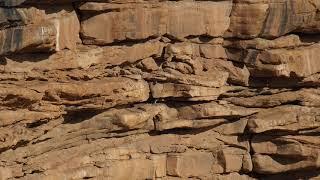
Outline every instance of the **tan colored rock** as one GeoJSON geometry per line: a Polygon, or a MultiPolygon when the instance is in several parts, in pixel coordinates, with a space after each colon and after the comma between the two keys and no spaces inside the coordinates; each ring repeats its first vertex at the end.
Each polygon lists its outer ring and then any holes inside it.
{"type": "Polygon", "coordinates": [[[306,107],[299,106],[293,105],[285,105],[283,106],[261,110],[256,114],[248,117],[248,127],[250,131],[255,133],[259,133],[267,131],[293,131],[293,132],[305,129],[310,129],[319,127],[318,112],[318,108],[306,107]]]}
{"type": "Polygon", "coordinates": [[[80,167],[76,169],[68,169],[67,171],[59,170],[55,170],[51,171],[47,174],[37,174],[33,175],[33,174],[28,175],[24,178],[20,179],[43,179],[47,180],[56,179],[82,179],[87,177],[104,178],[109,178],[118,180],[131,179],[137,180],[141,178],[146,179],[152,179],[154,171],[151,160],[141,159],[135,159],[131,160],[113,162],[110,162],[105,164],[106,167],[100,167],[88,166],[80,167]]]}
{"type": "Polygon", "coordinates": [[[155,176],[156,178],[160,178],[165,177],[167,173],[166,169],[166,165],[167,159],[166,155],[152,155],[151,158],[153,160],[155,169],[155,176]]]}
{"type": "Polygon", "coordinates": [[[241,106],[252,108],[269,108],[291,103],[302,105],[302,106],[319,107],[319,96],[318,89],[300,89],[302,90],[294,91],[286,91],[268,95],[266,94],[262,94],[253,96],[241,97],[236,97],[224,98],[226,99],[223,99],[236,105],[241,106]]]}
{"type": "Polygon", "coordinates": [[[186,60],[190,60],[195,57],[200,56],[200,54],[199,45],[195,44],[187,43],[184,42],[182,43],[169,44],[165,49],[165,55],[166,61],[172,61],[173,59],[186,60]]]}
{"type": "MultiPolygon", "coordinates": [[[[239,67],[231,62],[225,60],[227,57],[225,49],[220,45],[203,44],[181,43],[175,43],[167,46],[165,50],[165,54],[166,62],[162,66],[163,70],[172,74],[193,74],[201,76],[205,76],[208,80],[210,76],[213,81],[215,76],[220,79],[222,77],[217,77],[217,74],[229,73],[228,82],[234,84],[238,84],[246,86],[248,85],[249,77],[249,72],[246,66],[239,67]],[[220,52],[217,52],[217,48],[220,52]]],[[[204,79],[203,77],[199,77],[199,78],[204,79]]]]}
{"type": "Polygon", "coordinates": [[[259,0],[257,1],[236,1],[233,8],[231,15],[231,20],[230,27],[227,34],[229,36],[234,36],[242,38],[266,37],[269,38],[278,37],[298,29],[305,27],[309,27],[315,21],[317,8],[315,7],[314,2],[306,0],[296,1],[281,0],[276,2],[271,0],[263,1],[265,0],[259,0]]]}
{"type": "MultiPolygon", "coordinates": [[[[138,130],[141,132],[156,131],[162,131],[174,129],[184,129],[182,128],[198,129],[212,127],[211,129],[223,135],[231,135],[243,133],[247,123],[246,119],[242,119],[237,121],[230,121],[226,119],[216,119],[224,116],[218,114],[208,117],[208,119],[193,119],[187,120],[178,116],[178,111],[174,108],[170,108],[164,104],[140,104],[130,108],[116,108],[105,111],[90,118],[85,116],[79,118],[83,118],[80,122],[74,123],[63,123],[62,116],[63,112],[51,112],[41,113],[52,115],[42,117],[32,118],[32,116],[27,116],[23,118],[31,118],[31,120],[27,119],[21,119],[18,123],[1,128],[0,136],[4,143],[0,145],[3,149],[14,146],[20,142],[28,143],[32,144],[38,142],[46,141],[47,145],[42,145],[40,150],[33,149],[32,153],[39,153],[50,150],[51,145],[57,148],[62,147],[78,142],[73,142],[74,138],[80,141],[90,137],[94,139],[109,136],[114,136],[119,132],[123,131],[124,132],[138,130]],[[92,137],[87,134],[93,134],[92,137]]],[[[151,149],[153,153],[166,152],[170,152],[173,147],[155,147],[153,145],[151,149]]],[[[65,122],[72,122],[78,120],[77,117],[69,117],[65,122]]],[[[3,118],[7,118],[10,116],[6,116],[3,118]]],[[[184,148],[178,147],[178,149],[182,149],[184,148]]],[[[180,152],[181,150],[176,150],[180,152]]]]}
{"type": "Polygon", "coordinates": [[[64,50],[51,55],[44,54],[40,55],[30,54],[12,55],[4,58],[3,64],[0,64],[1,74],[1,78],[23,80],[28,79],[47,79],[64,80],[62,81],[71,80],[70,77],[86,79],[92,79],[98,76],[100,78],[106,73],[102,72],[105,67],[119,65],[126,63],[134,63],[139,60],[147,58],[151,56],[159,56],[162,51],[162,43],[156,41],[146,42],[146,43],[129,46],[94,47],[82,47],[74,51],[70,51],[64,50]],[[66,62],[65,57],[69,57],[66,62]]]}
{"type": "Polygon", "coordinates": [[[76,48],[76,44],[80,41],[79,39],[80,25],[77,15],[75,11],[72,11],[72,12],[68,14],[58,18],[54,19],[53,22],[56,28],[56,46],[54,50],[59,51],[63,49],[68,49],[73,50],[76,48]]]}
{"type": "Polygon", "coordinates": [[[1,180],[5,180],[9,178],[13,177],[12,174],[11,170],[9,168],[1,167],[0,168],[0,174],[1,180]]]}
{"type": "Polygon", "coordinates": [[[248,49],[250,49],[249,48],[262,50],[267,49],[289,48],[294,48],[294,47],[303,45],[298,35],[294,35],[290,35],[282,36],[278,38],[271,40],[261,38],[257,38],[246,40],[225,40],[224,42],[224,46],[231,48],[248,49]]]}
{"type": "Polygon", "coordinates": [[[227,72],[228,74],[228,78],[227,82],[231,84],[246,86],[250,85],[249,84],[249,79],[250,73],[246,65],[240,65],[240,66],[230,61],[221,60],[217,59],[199,59],[203,64],[203,68],[205,69],[207,73],[211,73],[210,72],[214,73],[214,71],[218,71],[227,72]]]}
{"type": "Polygon", "coordinates": [[[241,62],[245,63],[249,70],[251,76],[257,78],[269,78],[274,77],[279,79],[282,78],[302,78],[310,76],[319,72],[318,68],[317,53],[320,48],[319,44],[317,43],[315,44],[309,44],[305,46],[300,46],[292,48],[284,48],[265,50],[256,50],[252,49],[246,50],[233,50],[228,51],[229,58],[235,61],[241,62]]]}
{"type": "Polygon", "coordinates": [[[226,119],[218,118],[220,119],[216,119],[212,118],[214,119],[199,119],[193,120],[177,119],[173,119],[156,121],[155,124],[155,130],[160,131],[170,130],[175,129],[195,129],[212,128],[214,131],[224,135],[232,135],[244,133],[247,124],[247,120],[246,119],[242,119],[234,121],[231,121],[226,119]]]}
{"type": "Polygon", "coordinates": [[[158,83],[156,84],[151,84],[150,89],[151,89],[152,97],[155,98],[183,98],[191,101],[206,100],[215,100],[221,94],[227,91],[227,87],[213,88],[198,86],[180,84],[166,83],[158,83]]]}
{"type": "Polygon", "coordinates": [[[113,65],[119,65],[126,62],[131,63],[154,56],[161,56],[163,48],[164,45],[161,42],[157,41],[152,41],[148,42],[139,44],[135,44],[131,46],[107,46],[95,49],[91,49],[90,52],[92,56],[99,59],[98,63],[108,64],[112,66],[113,65]]]}
{"type": "Polygon", "coordinates": [[[242,169],[248,172],[250,172],[252,169],[251,159],[246,159],[247,157],[251,157],[250,156],[247,151],[236,148],[226,148],[219,152],[218,156],[222,162],[221,164],[225,165],[224,166],[224,172],[230,173],[231,172],[240,172],[243,167],[243,163],[246,163],[245,169],[242,169]]]}
{"type": "Polygon", "coordinates": [[[320,145],[319,137],[315,136],[301,135],[291,135],[281,136],[277,137],[269,135],[255,135],[252,140],[251,144],[254,152],[258,154],[277,155],[290,157],[294,158],[303,157],[311,157],[315,156],[315,160],[317,155],[318,157],[319,155],[319,143],[320,145]]]}
{"type": "Polygon", "coordinates": [[[209,87],[218,87],[226,83],[228,77],[228,73],[220,71],[216,69],[214,69],[210,72],[201,72],[201,73],[197,75],[189,74],[185,74],[175,71],[171,69],[171,71],[167,72],[157,71],[150,73],[145,73],[143,74],[143,78],[149,81],[154,82],[167,82],[178,83],[187,85],[191,85],[209,87]]]}
{"type": "MultiPolygon", "coordinates": [[[[276,138],[269,139],[269,141],[261,142],[257,148],[258,142],[254,144],[254,149],[264,154],[256,153],[253,157],[254,171],[264,174],[273,174],[290,171],[299,170],[310,169],[314,169],[319,168],[319,138],[315,136],[288,136],[284,137],[276,138]],[[266,149],[262,150],[264,146],[266,149]]],[[[258,141],[263,141],[263,139],[257,138],[258,141]]]]}
{"type": "Polygon", "coordinates": [[[260,4],[246,3],[235,3],[231,14],[229,31],[230,35],[238,37],[250,38],[257,37],[263,30],[264,25],[267,14],[267,11],[269,7],[268,4],[264,4],[258,3],[260,4]]]}
{"type": "Polygon", "coordinates": [[[213,45],[207,44],[203,44],[201,45],[200,46],[200,50],[199,48],[200,53],[204,58],[213,59],[226,59],[228,58],[225,50],[221,45],[213,45]]]}
{"type": "Polygon", "coordinates": [[[82,12],[91,11],[104,11],[109,10],[109,13],[103,13],[89,18],[81,22],[83,42],[87,44],[106,44],[118,41],[122,41],[128,39],[135,39],[133,40],[145,39],[154,36],[158,36],[166,34],[178,38],[182,38],[193,35],[207,35],[215,37],[222,36],[224,32],[229,26],[229,16],[232,4],[228,1],[224,1],[220,2],[167,2],[151,4],[135,4],[131,6],[125,5],[102,3],[86,3],[79,7],[82,12]],[[122,21],[115,23],[117,19],[122,19],[122,21]],[[199,7],[197,9],[193,8],[195,6],[199,7]],[[104,29],[104,31],[99,31],[99,29],[104,29]],[[179,19],[174,17],[182,17],[179,19]],[[132,21],[129,21],[131,16],[132,21]]]}
{"type": "Polygon", "coordinates": [[[225,117],[242,117],[250,115],[255,113],[259,110],[255,109],[250,109],[244,108],[240,106],[235,106],[231,104],[221,104],[214,102],[210,102],[208,103],[201,103],[192,105],[184,106],[178,108],[179,116],[180,118],[189,119],[202,119],[206,118],[225,117]]]}
{"type": "Polygon", "coordinates": [[[214,38],[209,42],[202,43],[201,40],[195,40],[191,39],[190,42],[186,42],[170,44],[166,46],[165,56],[167,61],[171,61],[173,59],[171,58],[182,59],[190,59],[198,57],[201,57],[209,59],[227,59],[227,53],[225,49],[222,45],[222,42],[219,42],[219,38],[214,38]]]}
{"type": "Polygon", "coordinates": [[[294,179],[315,179],[319,173],[319,112],[320,101],[319,94],[320,76],[318,64],[319,35],[306,33],[319,33],[319,17],[320,3],[316,0],[302,0],[298,1],[282,0],[165,1],[125,0],[98,1],[49,0],[0,0],[0,89],[0,179],[24,179],[28,180],[57,179],[156,179],[215,179],[219,180],[252,179],[251,175],[260,178],[284,177],[294,179]]]}
{"type": "Polygon", "coordinates": [[[53,112],[55,111],[49,112],[42,112],[32,111],[24,109],[20,109],[15,111],[11,110],[4,110],[0,111],[1,116],[0,119],[0,127],[6,126],[9,125],[14,124],[21,121],[28,123],[31,123],[39,121],[45,119],[53,119],[58,117],[62,115],[64,113],[62,112],[53,112]]]}
{"type": "Polygon", "coordinates": [[[54,26],[50,24],[47,25],[43,25],[42,27],[36,26],[28,26],[24,28],[11,28],[3,30],[0,31],[1,36],[0,34],[1,39],[0,41],[2,49],[1,50],[0,54],[5,54],[27,49],[33,49],[30,51],[50,51],[54,50],[54,49],[56,30],[54,26]]]}
{"type": "Polygon", "coordinates": [[[249,176],[245,175],[240,174],[242,175],[238,174],[240,173],[228,173],[230,174],[217,175],[213,175],[212,178],[211,176],[212,180],[231,180],[235,179],[240,180],[251,180],[256,179],[249,176]]]}
{"type": "MultiPolygon", "coordinates": [[[[204,147],[209,148],[209,147],[213,148],[213,154],[206,152],[188,152],[180,154],[169,154],[168,158],[172,158],[167,160],[167,174],[180,177],[197,176],[195,177],[207,176],[210,174],[221,173],[231,171],[233,171],[231,166],[235,163],[240,163],[238,167],[242,168],[242,156],[247,153],[243,150],[237,149],[232,149],[224,148],[222,152],[217,152],[213,145],[208,145],[212,143],[210,139],[207,141],[203,139],[202,143],[199,148],[204,147]],[[232,163],[228,164],[229,162],[224,161],[225,158],[231,158],[235,158],[232,163]],[[206,163],[202,165],[198,160],[199,158],[204,160],[201,161],[206,163]],[[217,169],[218,165],[221,168],[218,172],[217,169]],[[200,169],[196,168],[196,166],[203,167],[200,169]],[[210,172],[212,173],[206,174],[205,171],[210,172]],[[237,153],[234,152],[239,152],[237,153]]],[[[193,145],[194,142],[195,144],[200,143],[199,137],[194,137],[193,145]]],[[[220,139],[224,142],[226,140],[220,139]]]]}
{"type": "Polygon", "coordinates": [[[128,78],[119,78],[108,78],[105,80],[99,80],[89,81],[84,83],[72,82],[67,83],[49,82],[26,83],[25,85],[2,85],[0,91],[4,100],[1,104],[9,107],[16,103],[21,103],[22,99],[24,102],[24,106],[29,107],[33,104],[41,102],[47,102],[56,105],[64,105],[68,110],[77,109],[90,109],[94,108],[103,109],[112,107],[116,105],[125,104],[132,102],[141,102],[147,100],[149,97],[149,86],[144,80],[136,80],[128,78]],[[124,99],[120,97],[127,97],[124,99]]]}
{"type": "Polygon", "coordinates": [[[144,59],[137,65],[141,66],[139,67],[145,70],[150,72],[154,71],[159,70],[159,68],[157,64],[153,58],[151,57],[144,59]]]}
{"type": "MultiPolygon", "coordinates": [[[[0,139],[2,143],[0,145],[1,153],[10,149],[14,149],[22,145],[23,144],[27,144],[33,140],[38,138],[43,135],[47,132],[54,128],[58,125],[62,123],[63,123],[63,119],[60,117],[56,115],[58,117],[42,118],[34,119],[33,122],[23,121],[19,123],[8,125],[4,127],[0,127],[0,139]]],[[[54,114],[59,114],[57,113],[51,113],[54,114]]]]}
{"type": "Polygon", "coordinates": [[[16,19],[11,20],[8,18],[14,18],[14,16],[9,16],[2,19],[6,25],[6,21],[15,21],[20,22],[20,26],[16,27],[11,27],[4,29],[0,31],[1,37],[0,41],[1,47],[0,54],[5,54],[15,52],[44,52],[59,51],[66,48],[69,49],[75,49],[76,43],[79,42],[79,36],[80,26],[79,21],[75,12],[70,5],[62,8],[53,8],[53,13],[48,14],[43,10],[38,9],[34,8],[8,9],[1,9],[6,13],[16,13],[16,19]]]}
{"type": "MultiPolygon", "coordinates": [[[[75,178],[94,177],[105,178],[112,177],[118,179],[127,179],[130,175],[134,180],[143,177],[150,179],[158,173],[163,175],[164,167],[168,168],[168,164],[170,160],[165,161],[161,158],[156,161],[154,158],[149,159],[149,152],[156,152],[163,153],[162,149],[170,154],[174,153],[179,157],[179,161],[185,166],[172,167],[174,171],[179,170],[183,176],[190,174],[190,173],[207,177],[211,177],[212,173],[206,174],[212,167],[202,163],[209,157],[213,161],[217,161],[210,151],[216,153],[216,150],[230,146],[242,148],[248,148],[247,142],[237,140],[237,136],[223,136],[211,130],[205,131],[194,135],[190,134],[179,135],[177,134],[166,134],[154,136],[147,134],[134,134],[127,136],[115,138],[95,139],[91,139],[93,134],[100,132],[98,131],[89,133],[81,140],[80,136],[72,132],[62,137],[58,130],[56,135],[50,138],[44,136],[28,146],[18,148],[12,151],[7,151],[0,154],[2,162],[1,163],[6,165],[8,172],[17,177],[19,173],[24,172],[27,174],[20,179],[53,178],[75,178]],[[179,154],[182,152],[193,149],[205,149],[209,152],[192,151],[179,154]],[[16,167],[15,162],[25,162],[20,169],[16,167]],[[191,171],[187,171],[190,167],[190,159],[195,166],[191,171]],[[198,163],[206,169],[199,169],[198,163]],[[30,173],[38,170],[42,172],[36,173],[30,173]]],[[[158,153],[157,157],[165,157],[158,153]]],[[[91,122],[92,126],[97,122],[91,122]]],[[[225,167],[222,163],[220,167],[225,167]]],[[[172,171],[167,169],[166,172],[172,171]]]]}
{"type": "MultiPolygon", "coordinates": [[[[282,49],[276,50],[264,51],[259,55],[257,57],[262,64],[257,67],[254,71],[261,71],[270,72],[271,76],[275,76],[277,77],[282,76],[291,77],[289,76],[300,77],[306,77],[319,71],[316,59],[317,53],[320,48],[320,44],[316,44],[311,46],[298,48],[297,49],[289,50],[282,49]]],[[[259,76],[259,73],[251,73],[254,75],[259,76]]],[[[260,76],[266,76],[265,74],[260,76]]]]}
{"type": "Polygon", "coordinates": [[[78,84],[78,83],[70,84],[72,83],[52,83],[48,84],[38,85],[34,88],[46,95],[44,98],[50,101],[61,103],[68,106],[68,104],[72,110],[74,105],[74,107],[79,106],[83,108],[96,108],[100,109],[107,108],[117,105],[122,104],[126,104],[130,102],[141,102],[147,100],[149,97],[149,88],[146,82],[142,80],[135,80],[127,78],[111,78],[109,79],[78,84]],[[112,100],[112,95],[116,99],[112,100]],[[120,97],[127,97],[124,99],[120,97]]]}
{"type": "Polygon", "coordinates": [[[211,167],[214,160],[212,154],[210,153],[201,152],[195,153],[189,152],[191,153],[177,154],[169,154],[167,158],[167,174],[169,175],[176,176],[184,178],[189,177],[197,177],[204,176],[211,173],[211,167]]]}

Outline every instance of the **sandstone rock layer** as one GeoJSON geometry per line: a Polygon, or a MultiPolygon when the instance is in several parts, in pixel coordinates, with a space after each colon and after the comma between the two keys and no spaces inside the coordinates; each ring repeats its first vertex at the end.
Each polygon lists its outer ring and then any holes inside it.
{"type": "Polygon", "coordinates": [[[217,180],[286,179],[320,179],[320,0],[221,0],[205,1],[71,0],[0,0],[0,180],[53,180],[60,179],[165,180],[188,179],[217,180]]]}

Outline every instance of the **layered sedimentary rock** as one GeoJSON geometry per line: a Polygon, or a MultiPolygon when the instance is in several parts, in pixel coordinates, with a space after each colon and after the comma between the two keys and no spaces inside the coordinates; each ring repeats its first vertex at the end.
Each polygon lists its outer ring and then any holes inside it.
{"type": "Polygon", "coordinates": [[[180,39],[188,36],[205,35],[216,37],[222,36],[229,26],[230,20],[229,15],[230,15],[232,3],[228,1],[214,2],[196,2],[179,2],[166,1],[168,2],[150,3],[124,4],[108,3],[91,3],[89,2],[82,5],[78,8],[83,12],[85,18],[81,23],[81,33],[84,44],[106,44],[119,41],[128,40],[134,40],[145,39],[154,36],[168,35],[180,39]],[[104,29],[104,31],[98,32],[95,29],[104,29]],[[108,13],[98,13],[106,11],[108,13]],[[91,15],[93,10],[94,15],[91,15]]]}
{"type": "Polygon", "coordinates": [[[70,49],[74,49],[77,42],[80,42],[79,35],[78,33],[80,28],[79,21],[76,13],[71,4],[66,6],[48,8],[48,6],[39,7],[39,9],[34,7],[21,7],[16,8],[8,7],[0,7],[1,21],[1,48],[0,53],[5,54],[15,52],[42,52],[59,51],[66,48],[70,49]]]}
{"type": "Polygon", "coordinates": [[[0,180],[23,179],[29,180],[46,179],[97,179],[134,180],[153,179],[157,180],[194,179],[232,180],[237,179],[320,179],[320,65],[318,61],[320,46],[319,38],[320,24],[319,16],[320,4],[317,0],[244,0],[195,1],[69,0],[0,0],[0,180]]]}
{"type": "Polygon", "coordinates": [[[304,31],[305,28],[313,32],[318,32],[318,28],[317,26],[319,22],[318,16],[319,4],[318,0],[301,0],[297,1],[285,0],[276,0],[278,1],[270,0],[235,0],[234,5],[231,17],[231,24],[228,32],[231,36],[235,36],[241,38],[249,38],[260,37],[271,38],[278,37],[284,35],[293,31],[304,31]]]}

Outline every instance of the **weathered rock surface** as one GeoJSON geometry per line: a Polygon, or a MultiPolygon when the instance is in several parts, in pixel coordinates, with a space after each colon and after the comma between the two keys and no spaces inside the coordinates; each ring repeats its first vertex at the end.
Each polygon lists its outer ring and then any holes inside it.
{"type": "Polygon", "coordinates": [[[278,1],[270,0],[236,0],[234,4],[233,10],[231,16],[231,24],[228,33],[232,36],[243,38],[250,38],[259,37],[272,38],[281,36],[294,31],[298,31],[305,28],[308,29],[312,29],[314,26],[314,32],[319,32],[319,29],[317,29],[318,19],[319,2],[316,0],[302,0],[298,1],[284,0],[276,0],[278,1]]]}
{"type": "Polygon", "coordinates": [[[232,4],[230,1],[212,2],[196,2],[170,2],[154,3],[139,3],[131,5],[127,4],[99,3],[93,3],[89,2],[84,4],[79,7],[80,11],[84,13],[85,18],[81,23],[81,32],[84,44],[106,44],[119,41],[128,40],[134,40],[145,39],[154,36],[168,35],[180,39],[188,36],[207,35],[215,37],[222,36],[229,26],[230,20],[229,16],[232,4]],[[95,29],[104,29],[104,31],[98,32],[95,29]],[[91,12],[100,14],[91,16],[91,12]]]}
{"type": "Polygon", "coordinates": [[[167,180],[190,179],[216,180],[287,179],[320,179],[320,65],[319,61],[320,39],[320,2],[316,0],[237,0],[191,1],[85,0],[0,0],[0,180],[104,179],[127,180],[167,180]]]}
{"type": "Polygon", "coordinates": [[[268,136],[258,135],[253,139],[252,144],[253,150],[255,153],[253,156],[253,162],[257,172],[268,173],[272,174],[276,173],[296,170],[313,169],[318,169],[320,165],[319,162],[319,136],[297,135],[290,135],[278,137],[277,138],[268,136]]]}
{"type": "Polygon", "coordinates": [[[15,52],[42,52],[59,51],[66,48],[69,49],[75,49],[76,43],[80,41],[79,36],[80,25],[75,11],[71,5],[67,5],[65,6],[50,8],[50,12],[45,9],[37,9],[33,7],[17,8],[0,8],[1,20],[1,47],[0,54],[5,54],[15,52]]]}

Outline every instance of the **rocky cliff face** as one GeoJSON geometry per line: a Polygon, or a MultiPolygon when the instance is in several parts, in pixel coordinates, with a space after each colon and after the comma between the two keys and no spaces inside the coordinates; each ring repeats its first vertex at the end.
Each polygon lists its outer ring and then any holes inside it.
{"type": "Polygon", "coordinates": [[[160,180],[191,179],[229,180],[242,179],[320,179],[320,82],[320,0],[222,0],[202,1],[84,0],[80,2],[73,0],[0,0],[0,179],[52,180],[87,179],[137,180],[154,179],[160,180]]]}

